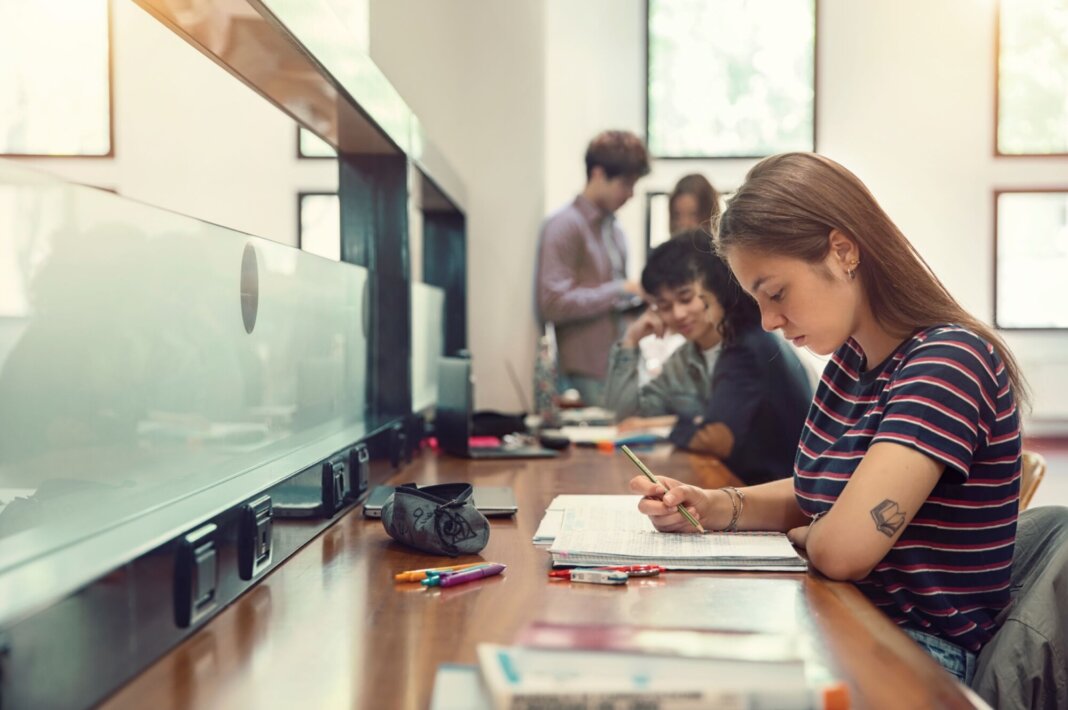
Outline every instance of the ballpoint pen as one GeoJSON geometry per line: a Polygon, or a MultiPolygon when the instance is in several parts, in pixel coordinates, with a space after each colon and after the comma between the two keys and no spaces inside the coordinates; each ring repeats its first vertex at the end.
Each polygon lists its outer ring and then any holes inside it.
{"type": "MultiPolygon", "coordinates": [[[[586,568],[605,571],[624,572],[631,576],[639,577],[648,576],[656,576],[667,569],[658,565],[649,565],[641,564],[639,565],[613,566],[590,568],[586,568]]],[[[550,577],[562,579],[570,579],[575,569],[562,569],[560,570],[550,570],[548,574],[550,577]]]]}
{"type": "MultiPolygon", "coordinates": [[[[668,487],[658,479],[636,456],[625,444],[620,448],[648,479],[655,484],[663,487],[666,493],[668,487]]],[[[700,522],[681,503],[677,505],[677,511],[685,517],[699,532],[704,533],[706,532],[700,522]]]]}
{"type": "Polygon", "coordinates": [[[506,566],[498,563],[490,563],[474,568],[435,576],[424,580],[422,584],[429,587],[434,586],[449,587],[499,574],[505,570],[506,566]]]}
{"type": "Polygon", "coordinates": [[[394,575],[394,580],[398,582],[419,582],[434,574],[448,573],[476,567],[486,565],[485,560],[480,562],[468,563],[460,565],[447,566],[405,571],[400,572],[394,575]]]}

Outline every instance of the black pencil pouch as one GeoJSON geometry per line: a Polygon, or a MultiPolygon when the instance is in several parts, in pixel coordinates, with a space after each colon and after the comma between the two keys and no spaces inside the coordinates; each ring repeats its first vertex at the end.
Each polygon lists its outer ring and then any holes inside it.
{"type": "Polygon", "coordinates": [[[476,509],[473,499],[473,487],[467,483],[451,483],[427,486],[420,488],[413,484],[399,485],[384,504],[382,510],[382,522],[388,534],[397,541],[425,552],[453,556],[478,553],[487,545],[489,534],[489,522],[483,514],[476,509]]]}

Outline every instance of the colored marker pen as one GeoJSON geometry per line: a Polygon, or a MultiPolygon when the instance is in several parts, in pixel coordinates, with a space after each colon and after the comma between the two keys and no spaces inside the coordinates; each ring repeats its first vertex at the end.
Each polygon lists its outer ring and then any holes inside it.
{"type": "Polygon", "coordinates": [[[448,575],[457,574],[461,572],[468,572],[476,569],[480,569],[496,563],[483,562],[475,565],[465,566],[454,571],[444,570],[431,570],[427,571],[426,577],[421,583],[425,586],[441,586],[441,580],[448,575]]]}
{"type": "Polygon", "coordinates": [[[486,577],[493,576],[499,574],[505,570],[506,566],[502,564],[492,563],[491,564],[469,570],[461,571],[455,573],[439,576],[439,586],[444,588],[454,586],[486,577]]]}

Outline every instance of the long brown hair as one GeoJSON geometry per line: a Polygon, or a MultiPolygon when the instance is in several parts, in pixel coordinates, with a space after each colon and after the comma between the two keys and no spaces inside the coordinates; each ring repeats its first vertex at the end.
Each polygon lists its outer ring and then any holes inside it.
{"type": "Polygon", "coordinates": [[[969,329],[991,343],[1004,363],[1017,399],[1025,405],[1030,396],[1016,360],[1003,340],[992,329],[964,310],[882,208],[860,179],[841,165],[821,155],[809,153],[787,153],[766,158],[753,167],[719,219],[716,242],[721,254],[728,248],[738,248],[800,259],[812,264],[822,263],[829,252],[829,232],[835,228],[851,237],[860,247],[860,263],[856,269],[874,318],[888,331],[904,333],[940,324],[956,324],[969,329]]]}
{"type": "MultiPolygon", "coordinates": [[[[673,211],[677,198],[687,194],[693,196],[697,202],[698,227],[708,230],[719,212],[719,195],[707,178],[698,173],[693,173],[684,176],[677,182],[669,197],[669,211],[673,211]]],[[[681,230],[671,223],[670,230],[673,235],[681,230]]]]}

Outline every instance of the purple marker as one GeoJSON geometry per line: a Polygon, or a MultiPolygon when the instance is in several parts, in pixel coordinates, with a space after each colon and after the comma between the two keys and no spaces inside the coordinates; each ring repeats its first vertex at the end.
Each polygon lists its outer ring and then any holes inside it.
{"type": "Polygon", "coordinates": [[[491,564],[440,576],[440,586],[444,588],[466,583],[467,582],[499,574],[506,569],[505,565],[497,563],[491,563],[491,564]]]}

